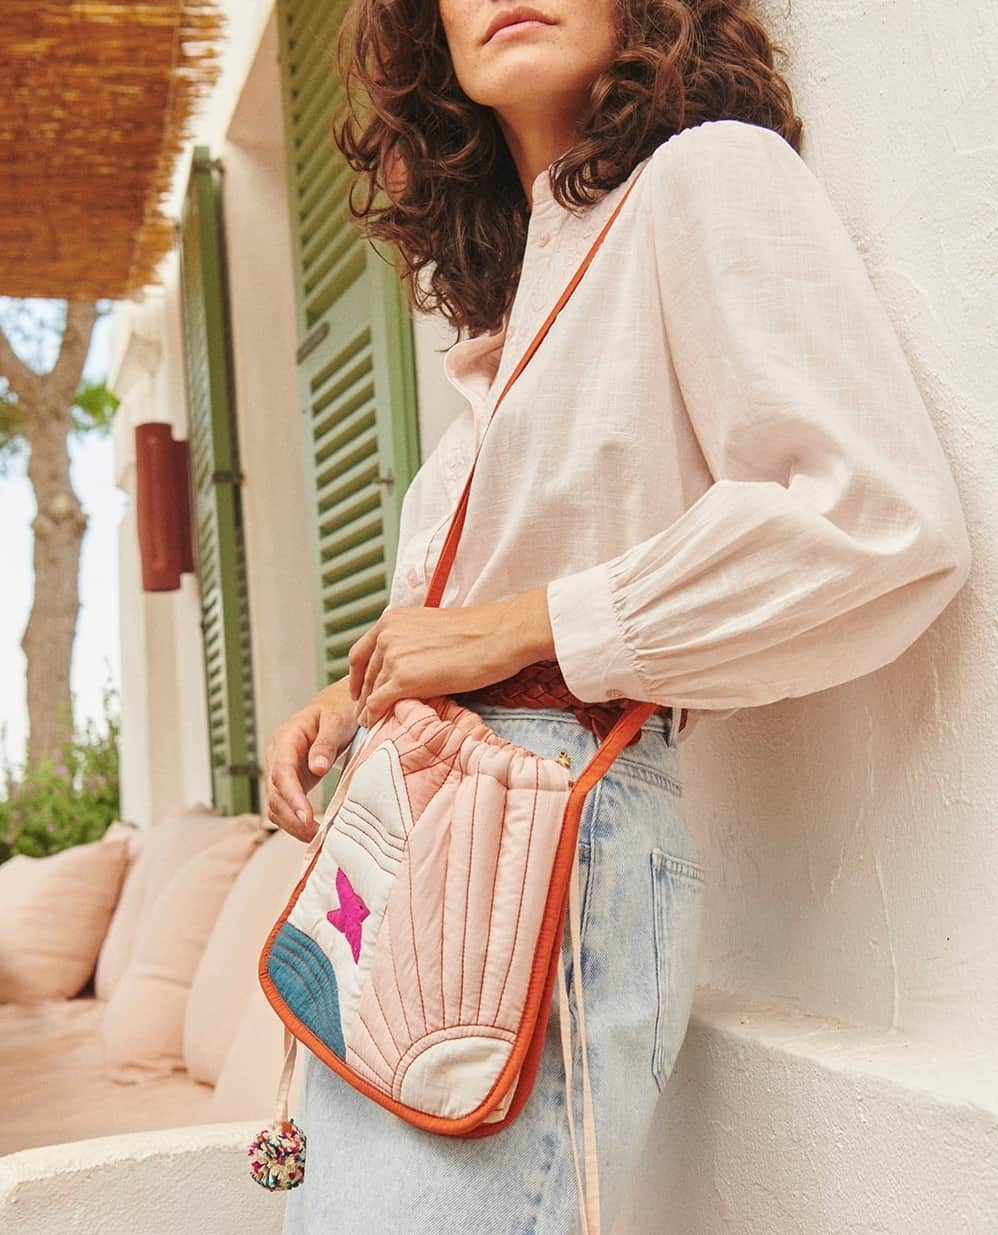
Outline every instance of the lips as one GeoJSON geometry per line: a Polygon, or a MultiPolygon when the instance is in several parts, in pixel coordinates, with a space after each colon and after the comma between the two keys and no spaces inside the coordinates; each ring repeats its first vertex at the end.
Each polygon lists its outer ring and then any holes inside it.
{"type": "Polygon", "coordinates": [[[554,24],[543,13],[528,7],[519,6],[499,14],[490,24],[483,41],[488,42],[495,33],[506,26],[522,22],[533,21],[545,24],[554,24]]]}

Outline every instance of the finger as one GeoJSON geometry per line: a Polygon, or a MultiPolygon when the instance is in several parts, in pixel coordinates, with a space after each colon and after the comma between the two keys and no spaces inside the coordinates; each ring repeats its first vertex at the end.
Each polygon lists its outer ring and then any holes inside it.
{"type": "Polygon", "coordinates": [[[315,831],[315,824],[311,805],[301,787],[296,767],[279,758],[272,766],[270,779],[271,789],[269,799],[277,816],[273,821],[288,830],[300,839],[310,840],[315,831]]]}
{"type": "Polygon", "coordinates": [[[308,766],[308,748],[317,735],[321,720],[321,710],[316,706],[299,714],[280,729],[274,739],[272,756],[270,762],[270,780],[277,765],[285,765],[297,783],[293,787],[297,792],[288,801],[294,809],[307,809],[306,795],[314,786],[318,779],[308,766]]]}
{"type": "Polygon", "coordinates": [[[267,816],[270,821],[296,839],[305,842],[311,840],[314,833],[314,828],[310,831],[297,817],[290,806],[272,785],[267,804],[267,816]]]}
{"type": "Polygon", "coordinates": [[[287,803],[273,789],[267,805],[267,817],[270,821],[296,839],[304,843],[310,842],[315,834],[315,826],[310,830],[300,822],[287,803]]]}
{"type": "Polygon", "coordinates": [[[387,712],[402,694],[396,686],[390,682],[379,685],[370,695],[363,713],[366,718],[360,722],[366,727],[371,725],[387,712]]]}
{"type": "Polygon", "coordinates": [[[348,661],[350,666],[349,679],[349,691],[352,699],[357,700],[359,696],[368,662],[377,642],[377,624],[352,644],[348,652],[348,661]]]}
{"type": "Polygon", "coordinates": [[[368,662],[358,702],[358,714],[363,715],[367,707],[367,701],[370,694],[376,687],[382,674],[385,654],[383,641],[379,640],[368,662]]]}
{"type": "Polygon", "coordinates": [[[339,713],[324,715],[320,718],[319,731],[309,750],[307,758],[309,769],[317,776],[323,776],[340,753],[345,743],[345,724],[339,713]]]}

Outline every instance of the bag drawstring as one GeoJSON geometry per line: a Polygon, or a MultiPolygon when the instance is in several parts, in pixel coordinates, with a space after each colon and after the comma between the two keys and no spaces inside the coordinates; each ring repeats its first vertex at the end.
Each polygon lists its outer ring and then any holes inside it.
{"type": "Polygon", "coordinates": [[[583,1085],[583,1151],[585,1162],[585,1176],[583,1181],[578,1151],[573,1104],[573,1055],[566,978],[567,960],[558,967],[559,993],[559,1019],[563,1052],[566,1090],[566,1107],[577,1182],[582,1235],[600,1235],[599,1187],[594,1114],[590,1081],[584,1009],[580,938],[581,928],[581,910],[579,858],[577,845],[569,889],[569,909],[568,914],[572,948],[573,979],[577,1013],[577,1029],[581,1044],[583,1085]]]}
{"type": "Polygon", "coordinates": [[[275,1120],[260,1131],[246,1149],[250,1160],[250,1173],[255,1182],[270,1191],[287,1190],[298,1186],[303,1182],[306,1152],[306,1138],[304,1133],[288,1115],[288,1097],[295,1060],[297,1041],[285,1024],[284,1029],[285,1057],[277,1095],[278,1106],[275,1120]]]}
{"type": "Polygon", "coordinates": [[[296,1058],[297,1040],[286,1024],[283,1025],[285,1057],[277,1092],[277,1111],[276,1122],[280,1124],[288,1121],[288,1103],[290,1087],[296,1058]]]}

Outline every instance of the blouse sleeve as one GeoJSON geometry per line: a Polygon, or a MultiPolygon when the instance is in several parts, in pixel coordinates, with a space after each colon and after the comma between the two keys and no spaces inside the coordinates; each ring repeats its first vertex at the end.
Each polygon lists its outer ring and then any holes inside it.
{"type": "Polygon", "coordinates": [[[737,121],[717,121],[685,131],[655,151],[647,169],[653,198],[648,224],[660,295],[645,328],[664,332],[682,399],[714,482],[673,524],[615,557],[549,583],[547,596],[557,658],[569,688],[585,702],[622,697],[701,709],[732,710],[810,693],[859,677],[895,660],[928,627],[966,581],[971,561],[968,533],[952,473],[896,335],[856,248],[819,181],[789,144],[771,130],[737,121]]]}

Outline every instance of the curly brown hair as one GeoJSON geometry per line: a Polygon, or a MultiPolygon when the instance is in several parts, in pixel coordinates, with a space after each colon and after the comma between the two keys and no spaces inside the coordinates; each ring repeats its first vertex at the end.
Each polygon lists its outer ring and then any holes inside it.
{"type": "MultiPolygon", "coordinates": [[[[332,125],[334,142],[359,179],[351,188],[348,209],[368,240],[384,239],[397,248],[396,268],[413,305],[424,312],[439,312],[457,332],[492,333],[500,327],[516,290],[531,210],[494,111],[469,99],[455,76],[436,0],[351,0],[334,52],[345,90],[344,114],[332,125]],[[366,95],[363,115],[353,108],[353,89],[358,83],[366,95]],[[366,182],[366,200],[358,208],[352,200],[357,184],[366,182]],[[421,286],[418,275],[430,266],[428,286],[421,286]],[[388,204],[375,204],[382,189],[388,204]]],[[[774,67],[774,54],[784,55],[752,10],[752,0],[615,0],[617,56],[590,84],[588,105],[579,121],[575,143],[552,166],[551,192],[562,208],[583,210],[626,179],[636,164],[675,133],[709,120],[738,119],[772,128],[799,151],[802,122],[795,112],[789,85],[774,67]]]]}

